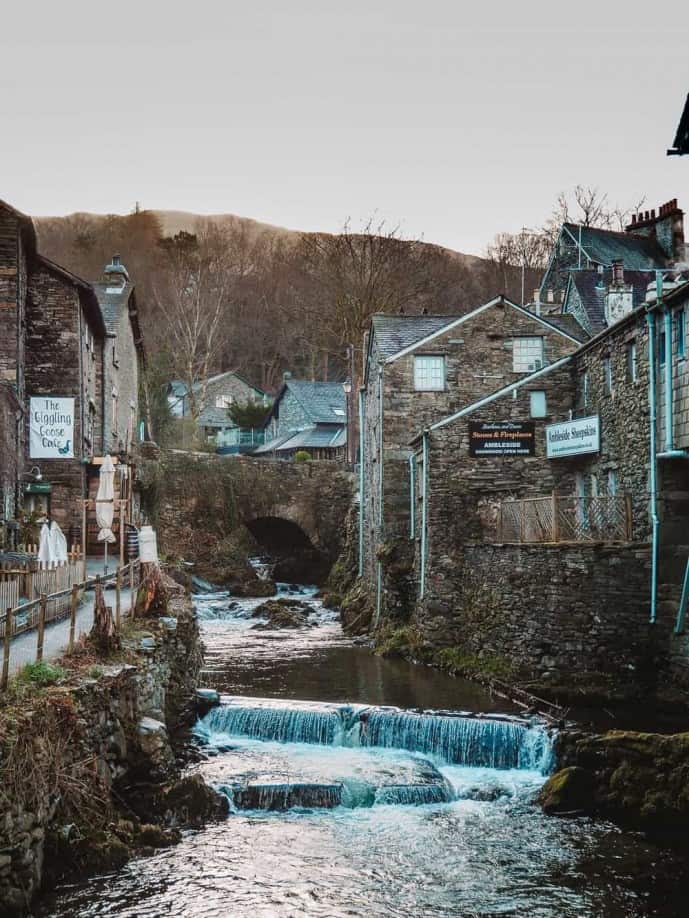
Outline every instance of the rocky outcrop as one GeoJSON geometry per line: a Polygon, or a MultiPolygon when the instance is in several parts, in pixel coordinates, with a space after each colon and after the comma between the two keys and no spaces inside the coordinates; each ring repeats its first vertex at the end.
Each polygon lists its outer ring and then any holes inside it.
{"type": "Polygon", "coordinates": [[[541,802],[546,812],[563,815],[575,812],[601,815],[626,825],[665,835],[684,834],[689,823],[689,733],[668,734],[640,733],[629,731],[611,731],[598,735],[566,731],[559,735],[557,743],[558,763],[564,767],[548,780],[541,793],[541,802]]]}
{"type": "MultiPolygon", "coordinates": [[[[195,690],[202,659],[198,628],[190,601],[171,580],[165,579],[168,601],[165,617],[126,620],[119,662],[94,664],[88,648],[63,660],[53,685],[43,688],[30,684],[12,686],[0,699],[0,914],[24,914],[45,878],[54,882],[67,872],[112,869],[142,847],[151,847],[151,829],[142,836],[143,825],[159,822],[160,840],[173,841],[169,827],[184,824],[184,806],[181,819],[165,824],[170,805],[137,816],[136,791],[144,798],[162,798],[163,788],[174,787],[177,777],[170,735],[191,715],[195,705],[195,690]]],[[[220,812],[207,803],[201,812],[220,812]]]]}
{"type": "Polygon", "coordinates": [[[259,629],[301,628],[310,626],[309,615],[312,610],[308,603],[290,599],[277,599],[260,604],[252,613],[252,617],[264,620],[252,627],[259,629]]]}

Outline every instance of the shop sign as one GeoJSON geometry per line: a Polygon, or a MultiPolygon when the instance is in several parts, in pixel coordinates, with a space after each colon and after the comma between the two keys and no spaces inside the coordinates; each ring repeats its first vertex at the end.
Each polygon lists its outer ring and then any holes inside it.
{"type": "Polygon", "coordinates": [[[67,398],[47,396],[30,398],[30,457],[40,459],[67,459],[74,458],[74,398],[67,398]]]}
{"type": "Polygon", "coordinates": [[[600,421],[598,416],[591,416],[550,425],[546,427],[546,454],[548,458],[556,458],[567,457],[600,452],[600,421]]]}
{"type": "Polygon", "coordinates": [[[478,422],[469,422],[469,456],[481,458],[500,456],[533,456],[535,443],[534,422],[503,421],[491,422],[478,422]]]}

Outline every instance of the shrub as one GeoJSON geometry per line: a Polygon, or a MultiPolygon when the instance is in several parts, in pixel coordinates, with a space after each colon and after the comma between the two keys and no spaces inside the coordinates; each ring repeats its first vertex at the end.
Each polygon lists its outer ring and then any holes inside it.
{"type": "Polygon", "coordinates": [[[43,687],[54,684],[65,677],[66,672],[60,665],[53,665],[44,661],[26,664],[17,675],[17,680],[23,683],[43,687]]]}
{"type": "Polygon", "coordinates": [[[311,461],[311,455],[308,451],[304,450],[300,450],[295,453],[294,458],[294,462],[306,462],[311,461]]]}

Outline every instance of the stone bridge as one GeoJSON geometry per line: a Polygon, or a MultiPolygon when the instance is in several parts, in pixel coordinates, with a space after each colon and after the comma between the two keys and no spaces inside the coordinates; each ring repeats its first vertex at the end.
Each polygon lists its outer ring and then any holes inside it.
{"type": "Polygon", "coordinates": [[[282,531],[283,538],[306,539],[332,564],[339,556],[345,545],[345,524],[355,492],[355,475],[338,463],[327,461],[296,462],[167,450],[161,450],[144,459],[139,468],[143,504],[157,524],[162,547],[167,554],[196,561],[212,543],[245,526],[260,538],[262,533],[282,531]]]}

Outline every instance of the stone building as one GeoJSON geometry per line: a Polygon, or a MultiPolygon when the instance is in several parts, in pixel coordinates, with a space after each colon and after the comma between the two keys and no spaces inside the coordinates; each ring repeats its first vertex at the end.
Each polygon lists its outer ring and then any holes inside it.
{"type": "Polygon", "coordinates": [[[19,503],[18,489],[20,478],[20,471],[23,465],[20,447],[23,422],[23,407],[19,400],[13,387],[8,381],[0,380],[0,548],[9,545],[11,540],[7,525],[16,519],[19,503]]]}
{"type": "Polygon", "coordinates": [[[106,335],[104,351],[103,445],[103,452],[130,458],[137,436],[139,384],[145,357],[135,288],[119,255],[113,255],[111,262],[104,269],[104,280],[93,284],[106,326],[106,335]]]}
{"type": "MultiPolygon", "coordinates": [[[[225,452],[246,452],[263,443],[263,429],[241,429],[233,422],[228,410],[234,404],[243,406],[251,403],[264,406],[267,414],[270,403],[270,395],[233,371],[227,371],[210,377],[204,387],[200,381],[194,384],[194,394],[201,401],[198,425],[203,439],[225,452]]],[[[175,380],[168,384],[168,402],[172,416],[181,419],[191,417],[191,405],[187,386],[182,380],[175,380]]]]}
{"type": "MultiPolygon", "coordinates": [[[[412,440],[427,427],[534,373],[571,355],[586,336],[572,317],[543,318],[501,296],[461,316],[403,316],[375,315],[371,323],[363,389],[360,394],[360,452],[362,459],[360,510],[360,573],[376,597],[377,619],[404,616],[415,604],[418,584],[412,574],[414,548],[409,539],[414,504],[409,499],[415,470],[412,440]],[[384,558],[393,562],[397,577],[386,581],[384,558]]],[[[544,418],[553,407],[553,397],[538,385],[528,397],[533,417],[544,418]]],[[[453,452],[449,461],[462,461],[453,452]]]]}
{"type": "MultiPolygon", "coordinates": [[[[82,500],[97,488],[98,460],[106,451],[114,453],[121,470],[129,467],[138,417],[138,374],[143,352],[133,288],[122,266],[116,261],[106,269],[106,282],[95,289],[91,284],[38,253],[32,219],[0,201],[0,379],[11,388],[24,415],[18,433],[16,469],[7,472],[7,459],[0,453],[0,478],[14,475],[21,499],[14,512],[51,514],[72,541],[81,532],[82,500]]],[[[122,496],[131,496],[131,473],[120,473],[116,479],[122,496]]]]}
{"type": "Polygon", "coordinates": [[[285,459],[291,458],[298,452],[305,452],[315,459],[331,459],[344,460],[346,456],[347,432],[347,401],[343,383],[300,380],[293,379],[290,373],[285,373],[282,386],[272,406],[266,422],[266,443],[255,451],[255,455],[270,455],[285,459]]]}

